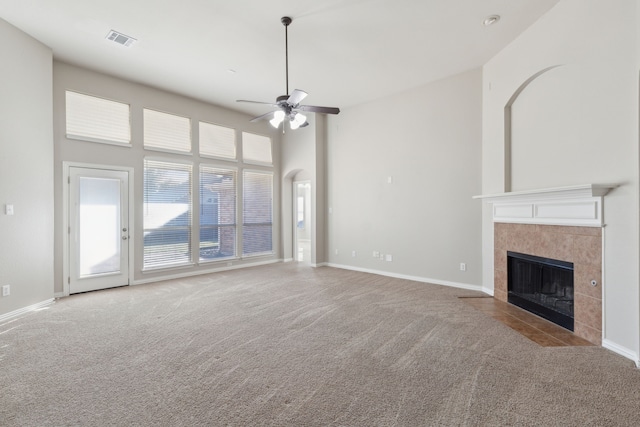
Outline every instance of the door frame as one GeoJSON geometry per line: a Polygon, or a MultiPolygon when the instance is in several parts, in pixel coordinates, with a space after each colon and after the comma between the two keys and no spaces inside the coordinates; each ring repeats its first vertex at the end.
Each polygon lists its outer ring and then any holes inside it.
{"type": "Polygon", "coordinates": [[[70,198],[70,168],[74,167],[92,169],[106,170],[124,172],[128,173],[128,196],[129,238],[127,239],[128,251],[128,281],[130,286],[133,283],[135,235],[134,198],[134,168],[111,165],[105,165],[77,162],[63,161],[62,176],[62,185],[63,189],[62,200],[63,205],[62,226],[61,230],[63,238],[62,276],[63,288],[62,296],[69,296],[70,294],[70,243],[70,208],[69,204],[70,198]]]}
{"type": "Polygon", "coordinates": [[[308,184],[310,189],[309,194],[309,202],[310,208],[308,214],[310,221],[309,227],[311,227],[309,231],[309,237],[310,247],[309,260],[308,264],[313,266],[314,238],[314,234],[312,230],[313,226],[313,220],[312,216],[313,206],[313,198],[311,195],[313,187],[310,179],[305,179],[301,180],[294,180],[292,187],[292,205],[293,211],[292,215],[293,231],[292,257],[295,262],[298,262],[297,255],[298,257],[298,239],[297,216],[297,206],[298,184],[308,184]]]}

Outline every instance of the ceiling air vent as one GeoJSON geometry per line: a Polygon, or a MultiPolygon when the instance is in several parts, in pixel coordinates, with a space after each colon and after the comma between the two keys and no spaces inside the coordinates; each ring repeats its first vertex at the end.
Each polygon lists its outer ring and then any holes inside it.
{"type": "Polygon", "coordinates": [[[106,37],[107,39],[115,42],[126,47],[128,47],[132,45],[132,44],[137,40],[133,38],[125,35],[121,33],[111,30],[106,37]]]}

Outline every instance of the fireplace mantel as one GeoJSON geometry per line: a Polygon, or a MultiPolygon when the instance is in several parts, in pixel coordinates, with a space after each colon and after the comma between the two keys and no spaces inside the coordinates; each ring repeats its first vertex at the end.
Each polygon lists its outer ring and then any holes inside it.
{"type": "Polygon", "coordinates": [[[472,198],[482,200],[493,204],[493,222],[499,222],[534,224],[599,227],[604,227],[603,208],[603,198],[609,191],[618,186],[607,184],[588,184],[584,185],[520,191],[476,196],[472,198]]]}

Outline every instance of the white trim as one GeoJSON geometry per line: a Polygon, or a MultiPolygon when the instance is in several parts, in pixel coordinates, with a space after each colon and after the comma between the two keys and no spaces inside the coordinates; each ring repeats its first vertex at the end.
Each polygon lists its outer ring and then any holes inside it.
{"type": "Polygon", "coordinates": [[[52,298],[47,300],[25,307],[15,310],[11,312],[0,315],[0,322],[3,322],[15,317],[46,307],[54,303],[56,299],[52,298]]]}
{"type": "Polygon", "coordinates": [[[132,148],[132,141],[121,141],[105,139],[78,135],[70,134],[65,134],[66,138],[70,140],[84,141],[87,142],[98,143],[117,146],[124,147],[132,148]]]}
{"type": "Polygon", "coordinates": [[[231,266],[227,265],[212,269],[192,271],[184,273],[174,274],[170,275],[158,276],[151,278],[133,281],[132,284],[137,285],[146,284],[161,281],[178,279],[201,275],[225,271],[258,266],[282,262],[282,259],[273,259],[252,263],[247,263],[232,265],[231,266]]]}
{"type": "Polygon", "coordinates": [[[608,193],[612,189],[618,187],[618,185],[612,184],[587,184],[582,185],[531,190],[519,191],[485,195],[472,196],[475,199],[481,199],[489,201],[504,200],[514,201],[519,200],[546,199],[558,199],[602,197],[608,193]]]}
{"type": "Polygon", "coordinates": [[[377,270],[356,267],[331,263],[326,263],[326,266],[343,269],[373,274],[390,277],[438,285],[463,289],[481,292],[485,292],[486,288],[484,288],[479,285],[475,285],[427,278],[423,277],[400,274],[377,270]]]}
{"type": "Polygon", "coordinates": [[[640,358],[638,354],[633,351],[619,345],[613,342],[603,338],[602,343],[602,347],[612,351],[617,354],[618,354],[635,362],[636,366],[640,369],[640,358]]]}
{"type": "Polygon", "coordinates": [[[484,286],[483,285],[481,291],[493,297],[494,295],[494,289],[489,288],[484,286]]]}
{"type": "Polygon", "coordinates": [[[604,223],[603,197],[615,186],[611,185],[588,184],[586,185],[522,191],[488,195],[474,196],[473,199],[481,199],[493,204],[493,222],[552,225],[602,227],[604,223]]]}
{"type": "Polygon", "coordinates": [[[318,267],[323,267],[328,266],[330,265],[326,262],[321,262],[323,263],[311,264],[311,267],[317,268],[318,267]]]}
{"type": "Polygon", "coordinates": [[[294,261],[294,258],[286,258],[282,261],[285,263],[291,262],[294,261]]]}

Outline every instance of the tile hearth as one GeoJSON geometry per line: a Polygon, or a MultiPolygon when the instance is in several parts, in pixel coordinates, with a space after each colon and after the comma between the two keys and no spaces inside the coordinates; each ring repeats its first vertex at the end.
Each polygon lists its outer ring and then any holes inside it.
{"type": "Polygon", "coordinates": [[[555,324],[508,303],[497,300],[491,297],[481,297],[477,298],[461,298],[461,300],[516,331],[543,347],[578,346],[593,346],[594,344],[555,324]]]}

